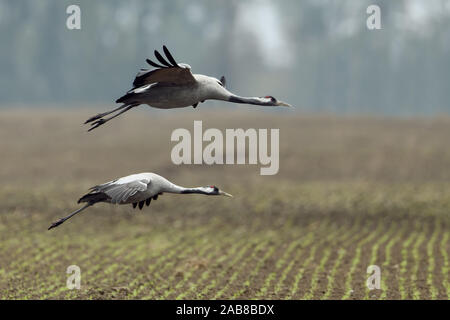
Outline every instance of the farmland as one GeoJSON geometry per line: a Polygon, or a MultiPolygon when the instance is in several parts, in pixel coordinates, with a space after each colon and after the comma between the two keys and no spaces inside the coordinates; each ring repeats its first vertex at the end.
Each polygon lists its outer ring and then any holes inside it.
{"type": "Polygon", "coordinates": [[[182,110],[169,113],[145,109],[112,121],[103,127],[87,134],[81,123],[98,110],[60,111],[48,109],[40,112],[24,109],[0,112],[1,161],[0,174],[0,299],[448,299],[450,295],[449,263],[450,243],[450,117],[396,119],[355,116],[304,115],[292,112],[278,113],[258,110],[213,112],[202,106],[194,110],[182,110]],[[174,165],[170,160],[172,131],[177,128],[192,128],[193,120],[203,120],[203,128],[280,128],[280,170],[275,176],[259,176],[259,165],[174,165]],[[232,194],[234,198],[165,194],[141,211],[126,206],[96,205],[54,230],[46,231],[51,222],[78,208],[76,200],[92,186],[121,176],[146,171],[156,172],[181,185],[190,186],[216,185],[232,194]],[[76,264],[81,270],[81,290],[68,290],[66,268],[76,264]],[[381,289],[369,290],[366,285],[369,265],[378,265],[381,271],[381,289]]]}

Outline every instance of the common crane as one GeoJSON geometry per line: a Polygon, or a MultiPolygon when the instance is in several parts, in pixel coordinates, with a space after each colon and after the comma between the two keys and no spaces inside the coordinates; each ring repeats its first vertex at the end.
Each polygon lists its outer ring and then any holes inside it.
{"type": "Polygon", "coordinates": [[[157,200],[158,196],[164,193],[187,194],[220,195],[231,197],[233,196],[214,186],[188,188],[179,186],[169,181],[160,175],[153,173],[140,173],[130,175],[102,184],[90,188],[91,191],[80,198],[77,203],[86,203],[84,206],[65,217],[58,220],[52,223],[48,230],[57,227],[75,215],[92,205],[101,202],[116,204],[132,204],[133,208],[139,207],[141,211],[145,203],[148,207],[152,199],[157,200]]]}
{"type": "Polygon", "coordinates": [[[225,88],[225,79],[223,76],[220,81],[216,78],[200,74],[192,74],[190,65],[183,63],[177,63],[165,45],[162,47],[167,60],[155,49],[154,53],[160,64],[147,59],[147,63],[156,69],[151,70],[143,69],[137,74],[133,83],[133,88],[128,91],[125,95],[116,100],[116,103],[121,103],[122,105],[111,111],[98,114],[86,120],[85,124],[90,123],[91,127],[88,132],[98,127],[129,110],[142,104],[146,104],[152,107],[163,109],[181,108],[190,106],[197,107],[198,104],[207,100],[222,100],[227,102],[267,106],[284,106],[291,107],[286,103],[278,100],[272,96],[258,97],[242,97],[232,93],[225,88]],[[117,112],[115,115],[105,118],[108,115],[117,112]]]}

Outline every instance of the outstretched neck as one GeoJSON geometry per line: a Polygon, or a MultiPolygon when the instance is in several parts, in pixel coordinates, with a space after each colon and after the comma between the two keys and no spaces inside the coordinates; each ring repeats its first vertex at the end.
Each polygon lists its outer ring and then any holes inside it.
{"type": "Polygon", "coordinates": [[[173,184],[169,184],[171,185],[165,187],[163,191],[164,192],[168,193],[185,194],[209,194],[203,189],[205,188],[199,187],[191,188],[187,188],[173,184]]]}
{"type": "Polygon", "coordinates": [[[243,97],[235,94],[222,87],[217,86],[219,85],[209,86],[208,94],[206,99],[210,99],[226,101],[234,103],[249,104],[255,105],[272,106],[273,104],[271,100],[267,98],[253,97],[243,97]]]}
{"type": "Polygon", "coordinates": [[[254,97],[243,97],[235,95],[231,95],[228,97],[228,101],[234,103],[248,104],[257,105],[269,106],[272,104],[268,103],[270,102],[264,101],[260,98],[254,97]]]}
{"type": "Polygon", "coordinates": [[[205,191],[204,191],[202,187],[198,187],[196,188],[183,188],[183,190],[179,193],[184,194],[202,194],[207,195],[209,194],[205,191]]]}

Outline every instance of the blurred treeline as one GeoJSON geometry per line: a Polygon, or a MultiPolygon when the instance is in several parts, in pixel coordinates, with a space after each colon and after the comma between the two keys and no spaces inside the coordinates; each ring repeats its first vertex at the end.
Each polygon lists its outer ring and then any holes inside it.
{"type": "Polygon", "coordinates": [[[309,111],[318,111],[399,114],[430,114],[450,111],[450,0],[398,0],[394,1],[354,0],[213,1],[209,0],[138,0],[130,1],[108,0],[8,0],[0,0],[0,106],[25,105],[69,107],[89,103],[109,104],[129,88],[132,80],[139,68],[146,67],[145,58],[153,55],[153,50],[167,45],[177,60],[191,64],[194,73],[202,73],[218,77],[225,74],[230,89],[242,95],[272,95],[309,111]],[[369,31],[366,26],[366,8],[371,4],[380,5],[382,30],[369,31]],[[71,3],[81,6],[81,30],[67,30],[66,25],[66,9],[71,3]]]}

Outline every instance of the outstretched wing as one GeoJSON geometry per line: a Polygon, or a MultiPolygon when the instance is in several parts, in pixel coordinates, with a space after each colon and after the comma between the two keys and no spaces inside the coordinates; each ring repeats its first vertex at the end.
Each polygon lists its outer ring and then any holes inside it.
{"type": "Polygon", "coordinates": [[[116,181],[109,182],[101,185],[96,186],[92,188],[92,192],[99,192],[105,194],[111,198],[111,203],[117,203],[117,204],[126,202],[129,198],[133,196],[138,192],[142,192],[147,190],[150,180],[146,178],[136,180],[122,183],[120,183],[120,179],[116,181]]]}
{"type": "Polygon", "coordinates": [[[156,50],[154,52],[156,58],[161,64],[156,63],[148,59],[146,60],[148,64],[156,68],[154,70],[142,69],[137,75],[133,83],[134,88],[141,87],[145,85],[156,83],[171,85],[179,85],[195,83],[196,81],[191,72],[189,64],[178,64],[169,51],[166,46],[163,46],[163,50],[167,60],[156,50]]]}

